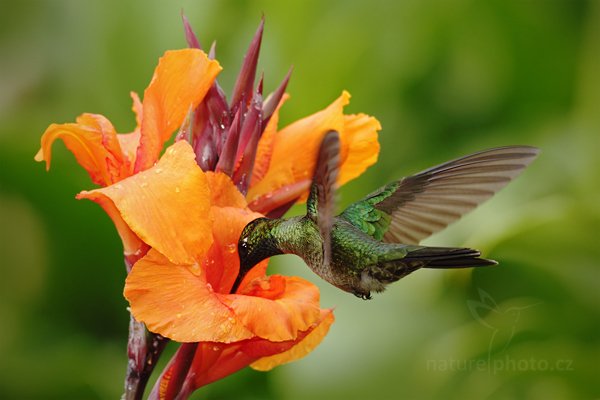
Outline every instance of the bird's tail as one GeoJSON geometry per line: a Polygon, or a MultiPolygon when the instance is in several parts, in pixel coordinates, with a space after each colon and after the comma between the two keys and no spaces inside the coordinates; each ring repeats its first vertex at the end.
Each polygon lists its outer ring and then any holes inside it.
{"type": "Polygon", "coordinates": [[[480,258],[481,253],[477,250],[466,248],[427,247],[424,247],[419,249],[411,251],[406,255],[403,261],[410,265],[418,266],[422,268],[464,268],[497,265],[497,261],[480,258]]]}

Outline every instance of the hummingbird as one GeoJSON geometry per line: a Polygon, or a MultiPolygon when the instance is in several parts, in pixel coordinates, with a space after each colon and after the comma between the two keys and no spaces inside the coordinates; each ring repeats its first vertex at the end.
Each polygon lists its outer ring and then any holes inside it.
{"type": "Polygon", "coordinates": [[[522,172],[538,155],[539,149],[528,146],[506,146],[481,151],[456,159],[390,183],[352,204],[335,216],[336,181],[340,166],[340,141],[338,131],[328,131],[321,142],[308,198],[306,215],[287,218],[258,218],[245,225],[238,242],[238,253],[240,261],[240,272],[234,287],[235,291],[246,273],[259,262],[269,257],[282,254],[296,254],[320,277],[340,289],[363,299],[371,299],[371,293],[384,291],[386,286],[421,268],[446,269],[491,266],[497,261],[482,258],[479,250],[456,247],[434,247],[419,245],[422,240],[444,228],[491,197],[522,172]]]}

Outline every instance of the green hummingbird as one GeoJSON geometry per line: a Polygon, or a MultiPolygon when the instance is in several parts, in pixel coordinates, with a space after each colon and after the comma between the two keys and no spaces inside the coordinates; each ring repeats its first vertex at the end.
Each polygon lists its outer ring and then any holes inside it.
{"type": "Polygon", "coordinates": [[[281,254],[294,254],[302,258],[317,275],[337,287],[364,299],[371,299],[371,292],[381,292],[390,284],[421,268],[460,268],[496,265],[496,261],[480,258],[480,251],[466,248],[432,247],[419,245],[420,241],[444,228],[491,197],[518,175],[535,159],[539,152],[537,148],[526,146],[511,146],[487,149],[437,166],[388,184],[349,206],[335,217],[335,194],[339,163],[340,144],[338,132],[328,131],[322,140],[308,199],[306,215],[287,218],[259,218],[250,222],[243,230],[238,243],[240,273],[234,286],[235,290],[249,269],[266,258],[281,254]]]}

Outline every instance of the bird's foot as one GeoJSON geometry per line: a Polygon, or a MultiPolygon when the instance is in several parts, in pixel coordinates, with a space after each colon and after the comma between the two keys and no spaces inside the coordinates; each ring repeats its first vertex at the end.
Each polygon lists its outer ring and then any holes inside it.
{"type": "Polygon", "coordinates": [[[362,292],[353,292],[353,293],[355,296],[360,298],[364,300],[371,300],[372,298],[370,292],[366,293],[362,292]]]}

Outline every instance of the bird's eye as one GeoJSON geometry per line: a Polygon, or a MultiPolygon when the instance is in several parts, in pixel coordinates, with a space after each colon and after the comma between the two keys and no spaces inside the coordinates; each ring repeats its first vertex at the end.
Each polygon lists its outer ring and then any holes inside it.
{"type": "Polygon", "coordinates": [[[240,240],[238,252],[243,255],[246,255],[248,252],[248,247],[247,238],[244,238],[241,242],[240,240]]]}

